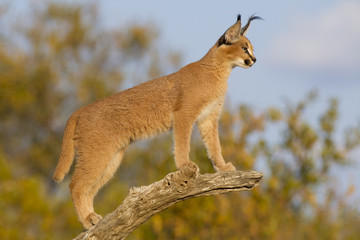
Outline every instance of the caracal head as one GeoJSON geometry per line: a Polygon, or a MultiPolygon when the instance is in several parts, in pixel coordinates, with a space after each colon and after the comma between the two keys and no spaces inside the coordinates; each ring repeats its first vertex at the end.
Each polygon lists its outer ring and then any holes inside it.
{"type": "Polygon", "coordinates": [[[241,29],[241,17],[242,16],[238,15],[236,23],[229,28],[220,38],[217,43],[218,53],[221,57],[223,61],[227,63],[233,68],[237,66],[245,68],[250,68],[256,61],[253,51],[254,51],[253,47],[251,43],[245,36],[249,28],[251,21],[257,19],[263,19],[253,15],[249,19],[246,25],[241,29]]]}

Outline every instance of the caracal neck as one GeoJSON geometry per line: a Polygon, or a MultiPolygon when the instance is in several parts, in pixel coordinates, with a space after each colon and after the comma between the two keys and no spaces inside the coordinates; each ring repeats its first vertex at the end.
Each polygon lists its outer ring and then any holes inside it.
{"type": "Polygon", "coordinates": [[[224,60],[221,56],[221,54],[219,54],[217,45],[215,44],[208,52],[203,58],[198,61],[201,67],[205,68],[206,70],[214,73],[219,78],[227,80],[232,70],[232,66],[224,60]]]}

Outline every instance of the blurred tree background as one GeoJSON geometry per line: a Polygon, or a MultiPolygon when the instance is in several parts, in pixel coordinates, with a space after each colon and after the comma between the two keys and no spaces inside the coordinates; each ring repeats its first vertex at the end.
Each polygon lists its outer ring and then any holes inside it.
{"type": "MultiPolygon", "coordinates": [[[[0,239],[71,239],[83,230],[75,215],[68,190],[69,176],[59,185],[53,184],[51,177],[57,161],[64,127],[67,119],[73,111],[80,107],[130,86],[174,71],[180,67],[181,59],[180,54],[159,46],[159,30],[152,24],[135,23],[118,30],[104,30],[100,25],[96,5],[69,4],[47,1],[41,4],[34,4],[23,19],[13,19],[7,5],[0,6],[0,239]]],[[[352,126],[347,129],[341,142],[334,140],[338,114],[337,99],[331,99],[327,108],[318,114],[318,123],[309,123],[304,115],[317,98],[316,92],[311,92],[299,103],[288,103],[280,108],[274,107],[257,112],[248,106],[229,107],[223,111],[220,123],[220,132],[224,158],[234,163],[238,169],[255,169],[264,173],[264,179],[260,187],[252,191],[189,200],[176,205],[152,218],[132,233],[127,239],[360,239],[360,216],[358,206],[353,206],[347,201],[353,192],[355,184],[339,190],[332,180],[341,177],[336,170],[352,165],[351,152],[357,149],[360,143],[360,126],[352,126]]],[[[115,209],[127,194],[129,186],[147,185],[164,177],[168,172],[176,170],[172,154],[172,134],[168,134],[131,146],[125,156],[125,160],[114,179],[102,190],[95,200],[95,207],[100,214],[104,215],[115,209]]],[[[212,167],[206,156],[206,152],[195,129],[192,142],[191,159],[199,165],[202,172],[213,172],[212,167]]]]}

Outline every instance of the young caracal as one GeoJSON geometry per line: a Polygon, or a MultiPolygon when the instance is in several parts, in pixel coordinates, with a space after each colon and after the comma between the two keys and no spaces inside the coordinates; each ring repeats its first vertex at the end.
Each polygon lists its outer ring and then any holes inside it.
{"type": "Polygon", "coordinates": [[[226,163],[222,156],[218,133],[218,121],[227,89],[227,80],[233,68],[237,66],[249,69],[256,61],[253,51],[253,46],[245,36],[252,20],[261,18],[256,16],[250,17],[246,25],[241,28],[241,18],[239,14],[236,23],[228,29],[202,59],[186,66],[175,73],[143,83],[130,89],[125,90],[77,110],[69,118],[65,129],[60,157],[53,177],[55,181],[60,182],[68,172],[76,155],[76,165],[70,185],[71,194],[74,206],[80,221],[87,230],[102,218],[94,212],[93,199],[98,191],[114,174],[121,162],[125,151],[128,145],[135,140],[142,139],[173,129],[174,139],[174,154],[176,166],[179,170],[186,166],[194,168],[195,164],[189,160],[190,142],[191,134],[194,122],[197,124],[208,153],[216,171],[234,171],[235,167],[230,163],[226,163]]]}

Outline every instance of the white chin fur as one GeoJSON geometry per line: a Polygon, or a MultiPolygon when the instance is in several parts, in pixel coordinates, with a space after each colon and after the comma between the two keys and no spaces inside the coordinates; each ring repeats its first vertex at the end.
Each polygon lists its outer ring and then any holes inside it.
{"type": "Polygon", "coordinates": [[[233,68],[236,67],[241,67],[247,69],[251,67],[251,66],[244,64],[246,63],[242,60],[240,60],[233,63],[233,68]]]}
{"type": "Polygon", "coordinates": [[[233,64],[233,68],[236,67],[241,67],[247,69],[251,67],[252,66],[247,65],[243,63],[235,63],[237,64],[233,64]]]}
{"type": "Polygon", "coordinates": [[[246,69],[247,69],[251,67],[252,66],[247,65],[243,64],[245,65],[240,65],[238,66],[246,69]]]}

